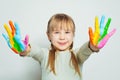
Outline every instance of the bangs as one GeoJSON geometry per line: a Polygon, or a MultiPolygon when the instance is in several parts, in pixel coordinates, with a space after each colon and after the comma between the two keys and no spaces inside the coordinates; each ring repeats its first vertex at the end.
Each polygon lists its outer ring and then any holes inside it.
{"type": "Polygon", "coordinates": [[[48,32],[54,31],[57,30],[61,30],[70,31],[71,30],[74,34],[75,30],[75,25],[71,18],[66,17],[62,17],[62,19],[60,16],[59,18],[55,18],[51,19],[49,24],[48,27],[48,32]]]}

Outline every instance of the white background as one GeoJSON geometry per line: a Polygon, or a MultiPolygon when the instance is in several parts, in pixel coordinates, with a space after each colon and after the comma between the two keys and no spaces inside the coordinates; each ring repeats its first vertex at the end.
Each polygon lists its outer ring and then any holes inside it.
{"type": "Polygon", "coordinates": [[[99,19],[100,19],[102,15],[106,15],[106,21],[110,16],[112,19],[109,30],[110,31],[114,28],[118,29],[117,30],[117,31],[112,37],[103,49],[102,48],[98,54],[96,54],[96,53],[92,55],[91,56],[85,63],[83,69],[83,79],[86,80],[120,80],[120,75],[119,77],[120,71],[120,43],[120,34],[119,30],[120,24],[120,1],[118,0],[0,0],[0,80],[40,80],[40,67],[39,63],[31,58],[27,57],[25,58],[21,57],[18,55],[13,53],[8,47],[6,43],[1,34],[6,32],[3,26],[4,22],[8,24],[8,20],[16,21],[19,25],[21,30],[22,37],[23,39],[26,34],[29,34],[30,38],[30,42],[34,42],[36,44],[40,45],[41,47],[45,47],[49,46],[49,42],[46,35],[46,29],[47,23],[49,19],[53,14],[58,13],[65,13],[71,16],[73,19],[76,25],[76,33],[74,41],[74,48],[76,47],[80,47],[83,43],[89,40],[88,33],[88,27],[91,26],[94,28],[94,17],[98,15],[99,19]]]}

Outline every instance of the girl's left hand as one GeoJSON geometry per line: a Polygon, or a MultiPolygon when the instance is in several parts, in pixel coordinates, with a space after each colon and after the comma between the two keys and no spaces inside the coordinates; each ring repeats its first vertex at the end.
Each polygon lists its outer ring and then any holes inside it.
{"type": "Polygon", "coordinates": [[[105,26],[104,27],[104,22],[105,18],[103,15],[102,17],[99,25],[98,17],[95,17],[95,29],[94,34],[92,29],[93,28],[89,27],[89,35],[90,43],[94,46],[100,49],[104,47],[110,37],[115,33],[116,29],[114,29],[110,32],[108,34],[108,30],[111,20],[111,18],[108,18],[108,20],[105,26]]]}

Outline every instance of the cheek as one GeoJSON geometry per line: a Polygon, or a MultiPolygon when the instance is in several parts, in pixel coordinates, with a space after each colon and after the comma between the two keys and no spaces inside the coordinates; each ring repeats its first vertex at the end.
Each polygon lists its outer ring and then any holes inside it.
{"type": "Polygon", "coordinates": [[[70,35],[66,36],[67,39],[73,41],[74,36],[73,35],[70,35]]]}
{"type": "Polygon", "coordinates": [[[57,36],[55,36],[51,35],[50,38],[51,41],[53,42],[57,41],[59,37],[57,36]]]}

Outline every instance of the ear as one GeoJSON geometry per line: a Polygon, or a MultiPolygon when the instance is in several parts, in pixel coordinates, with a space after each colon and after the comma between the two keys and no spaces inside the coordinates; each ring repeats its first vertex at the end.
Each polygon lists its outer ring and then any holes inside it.
{"type": "Polygon", "coordinates": [[[50,36],[48,32],[46,32],[47,36],[49,41],[51,41],[50,36]]]}

